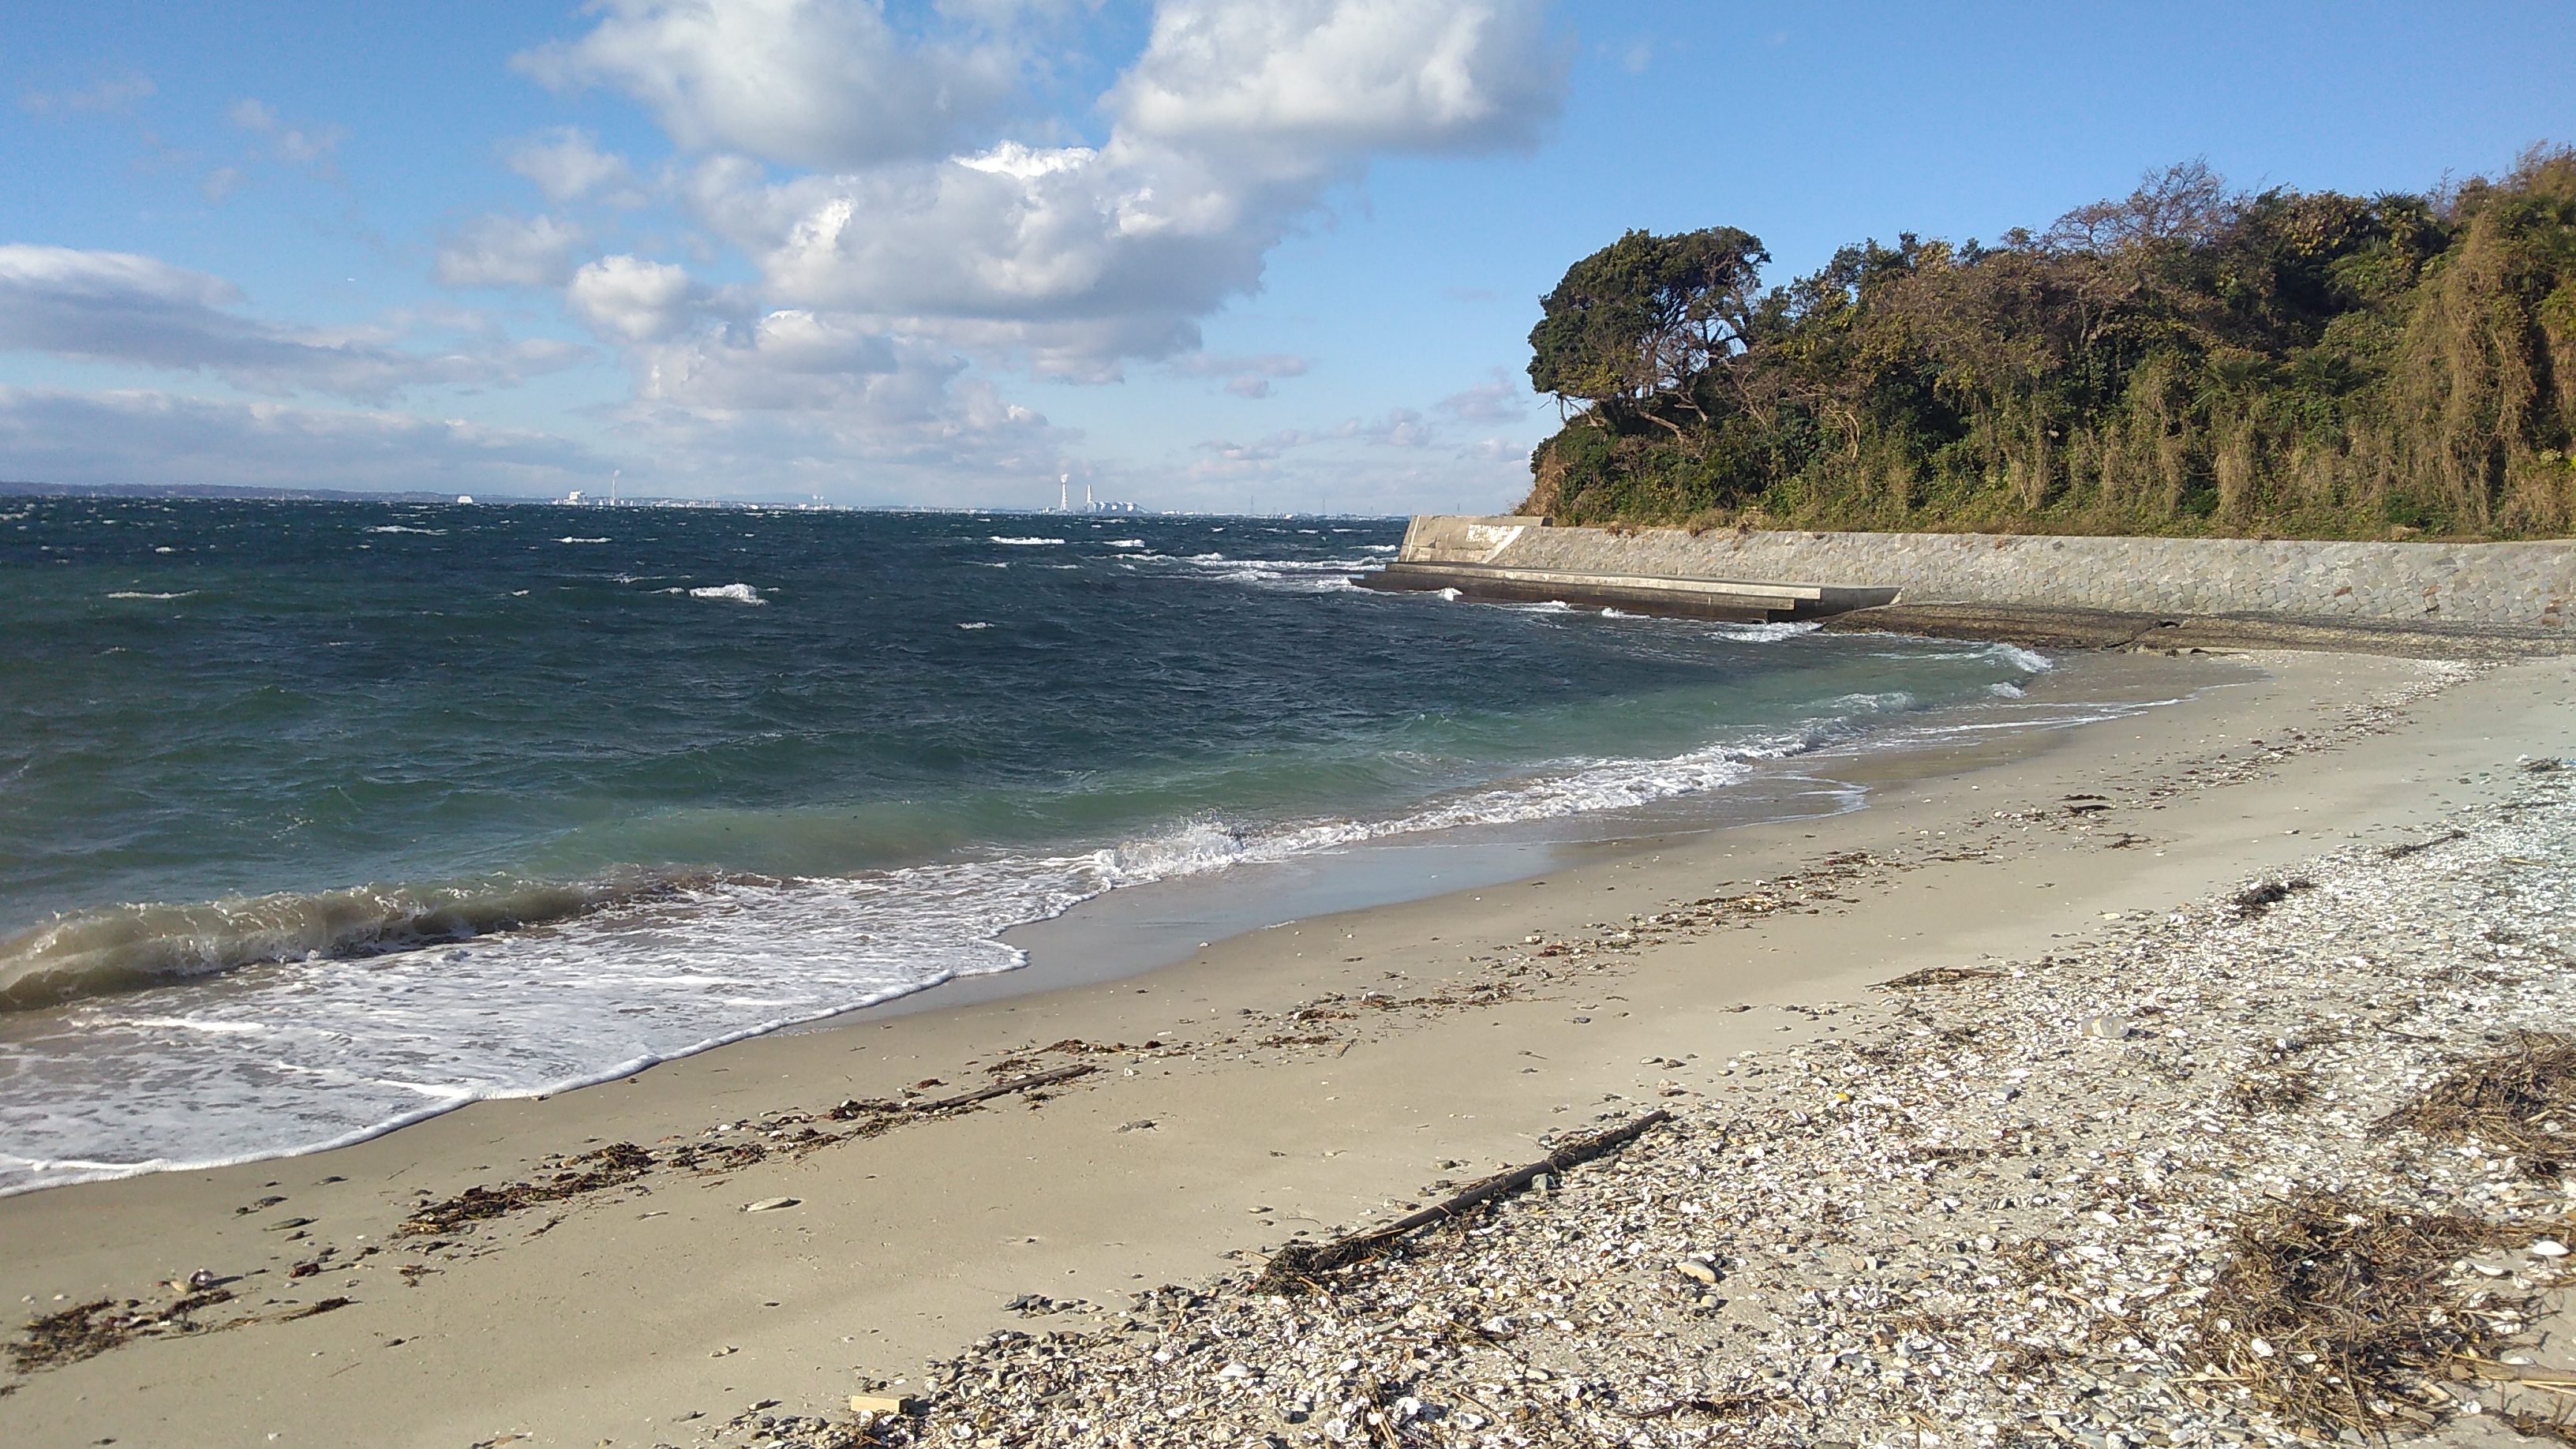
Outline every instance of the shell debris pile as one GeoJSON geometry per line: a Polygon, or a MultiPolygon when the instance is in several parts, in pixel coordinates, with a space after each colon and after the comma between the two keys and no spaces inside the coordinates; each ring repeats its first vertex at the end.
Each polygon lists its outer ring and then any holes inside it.
{"type": "Polygon", "coordinates": [[[1676,1121],[1608,1155],[1294,1293],[1253,1292],[1257,1271],[1138,1296],[1127,1308],[1047,1303],[1048,1320],[987,1337],[894,1391],[920,1396],[915,1414],[751,1412],[709,1429],[702,1445],[1456,1445],[2136,1446],[2565,1439],[2576,1387],[2564,1302],[2576,1188],[2551,1146],[2576,1123],[2556,1062],[2576,1013],[2576,810],[2566,770],[2529,769],[2505,795],[2398,849],[2353,845],[2033,961],[1982,961],[1897,982],[1839,1039],[1735,1057],[1706,1096],[1668,1099],[1676,1121]],[[2405,1289],[2403,1314],[2390,1294],[2349,1291],[2369,1272],[2405,1289]]]}

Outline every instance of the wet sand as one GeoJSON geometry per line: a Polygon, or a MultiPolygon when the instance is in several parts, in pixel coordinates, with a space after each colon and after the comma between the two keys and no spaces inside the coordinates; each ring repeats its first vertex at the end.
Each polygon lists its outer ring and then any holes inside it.
{"type": "MultiPolygon", "coordinates": [[[[1698,1081],[1733,1052],[1814,1038],[1827,1024],[1782,1005],[1862,998],[1869,984],[1923,967],[2034,953],[2101,929],[2104,913],[2160,909],[2345,839],[2397,839],[2523,755],[2576,751],[2570,665],[2554,659],[2473,671],[2390,658],[2314,654],[2124,659],[2176,703],[2127,719],[1835,769],[1870,792],[1865,811],[1710,831],[1677,814],[1624,839],[1556,842],[1540,876],[1300,919],[1220,939],[1160,969],[1121,975],[1119,901],[1037,934],[1029,976],[933,993],[834,1027],[750,1041],[555,1099],[481,1104],[358,1146],[296,1159],[67,1187],[0,1201],[0,1294],[28,1319],[103,1299],[136,1303],[142,1336],[79,1361],[10,1372],[0,1432],[12,1444],[673,1444],[762,1400],[810,1413],[1016,1319],[1005,1306],[1023,1293],[1113,1303],[1152,1285],[1200,1281],[1300,1232],[1318,1238],[1396,1210],[1452,1164],[1527,1161],[1536,1136],[1698,1081]],[[631,1178],[444,1232],[405,1234],[420,1204],[599,1165],[561,1162],[623,1143],[652,1155],[631,1178]],[[1094,1068],[1076,1081],[862,1134],[885,1117],[834,1105],[940,1095],[1069,1064],[1094,1068]],[[156,1327],[176,1279],[201,1268],[228,1298],[156,1327]],[[1717,908],[1622,939],[1631,917],[1759,896],[1767,905],[1717,908]],[[2073,812],[2112,780],[2132,806],[2073,812]]],[[[1173,939],[1130,928],[1136,965],[1173,939]]]]}

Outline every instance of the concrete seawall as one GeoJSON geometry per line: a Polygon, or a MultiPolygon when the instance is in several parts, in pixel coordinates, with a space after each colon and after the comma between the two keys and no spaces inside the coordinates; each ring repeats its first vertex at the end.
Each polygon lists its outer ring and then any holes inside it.
{"type": "Polygon", "coordinates": [[[1529,571],[1802,586],[1833,591],[1893,591],[1897,605],[1973,605],[2193,616],[2256,615],[2330,623],[2444,624],[2556,630],[2576,589],[2576,542],[2430,543],[1822,532],[1638,530],[1545,527],[1537,519],[1427,516],[1413,520],[1398,564],[1459,567],[1500,577],[1529,571]]]}

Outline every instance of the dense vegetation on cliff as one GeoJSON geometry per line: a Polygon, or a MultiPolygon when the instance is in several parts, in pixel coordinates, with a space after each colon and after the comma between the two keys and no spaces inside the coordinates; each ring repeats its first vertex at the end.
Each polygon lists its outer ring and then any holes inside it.
{"type": "Polygon", "coordinates": [[[2508,175],[2426,195],[2232,190],[2197,163],[2153,175],[2134,195],[2073,210],[2041,235],[2017,229],[1992,246],[1916,239],[1846,248],[1816,274],[1764,289],[1759,239],[1729,227],[1663,237],[1635,231],[1568,270],[1531,335],[1533,385],[1558,397],[1569,421],[1533,455],[1534,489],[1522,509],[1568,522],[2344,537],[2561,535],[2576,527],[2576,149],[2536,148],[2508,175]]]}

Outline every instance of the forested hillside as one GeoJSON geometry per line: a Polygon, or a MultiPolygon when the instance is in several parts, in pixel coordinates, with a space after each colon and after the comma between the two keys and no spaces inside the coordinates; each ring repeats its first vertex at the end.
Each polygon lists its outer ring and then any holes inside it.
{"type": "Polygon", "coordinates": [[[1558,397],[1568,422],[1533,455],[1534,489],[1522,509],[1564,522],[2334,537],[2529,537],[2576,532],[2576,149],[2534,148],[2510,174],[2425,195],[2230,190],[2203,166],[2188,163],[2152,177],[2132,196],[2075,209],[2041,234],[2017,229],[1993,245],[1901,238],[1846,248],[1816,274],[1766,289],[1760,240],[1727,227],[1670,236],[1633,232],[1568,270],[1531,335],[1533,385],[1558,397]]]}

